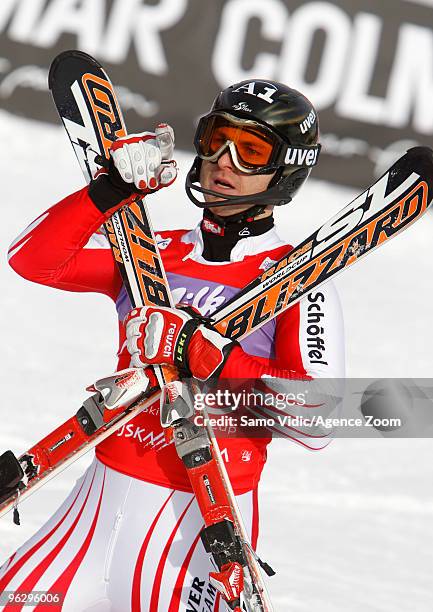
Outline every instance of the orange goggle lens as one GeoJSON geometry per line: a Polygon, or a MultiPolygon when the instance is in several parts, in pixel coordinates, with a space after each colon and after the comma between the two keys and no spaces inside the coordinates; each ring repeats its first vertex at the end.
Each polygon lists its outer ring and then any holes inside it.
{"type": "Polygon", "coordinates": [[[266,166],[271,158],[273,150],[273,144],[266,141],[260,136],[252,132],[235,127],[223,126],[217,128],[213,131],[209,146],[210,154],[214,155],[228,140],[234,143],[239,158],[242,163],[255,167],[266,166]]]}
{"type": "Polygon", "coordinates": [[[205,125],[202,124],[202,128],[198,143],[199,153],[206,157],[211,157],[229,142],[233,142],[240,163],[247,168],[258,168],[269,165],[274,156],[274,153],[279,144],[270,132],[260,129],[258,125],[233,124],[226,118],[219,116],[208,117],[205,125]]]}

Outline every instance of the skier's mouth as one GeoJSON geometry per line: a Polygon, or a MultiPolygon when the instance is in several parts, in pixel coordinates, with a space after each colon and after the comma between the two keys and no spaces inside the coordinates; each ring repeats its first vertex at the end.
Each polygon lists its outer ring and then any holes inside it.
{"type": "Polygon", "coordinates": [[[236,191],[236,189],[232,183],[224,178],[215,178],[212,182],[212,190],[222,192],[227,191],[236,191]]]}

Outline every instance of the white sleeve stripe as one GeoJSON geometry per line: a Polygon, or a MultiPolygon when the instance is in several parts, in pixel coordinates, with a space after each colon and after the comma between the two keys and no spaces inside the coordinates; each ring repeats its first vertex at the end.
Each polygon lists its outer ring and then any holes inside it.
{"type": "Polygon", "coordinates": [[[89,239],[87,243],[85,244],[84,249],[110,249],[110,246],[107,237],[103,234],[94,233],[89,239]]]}
{"type": "Polygon", "coordinates": [[[30,224],[11,244],[9,248],[9,251],[13,250],[16,245],[22,240],[36,227],[42,222],[46,219],[49,214],[49,211],[43,214],[30,224]]]}
{"type": "Polygon", "coordinates": [[[313,378],[325,377],[332,378],[344,378],[345,374],[344,351],[344,330],[342,312],[337,292],[333,284],[329,281],[325,286],[311,292],[300,301],[299,344],[302,362],[307,374],[313,378]]]}
{"type": "Polygon", "coordinates": [[[28,238],[19,244],[14,248],[12,248],[12,244],[7,256],[8,257],[8,261],[17,253],[18,253],[23,246],[31,239],[31,236],[28,237],[28,238]]]}

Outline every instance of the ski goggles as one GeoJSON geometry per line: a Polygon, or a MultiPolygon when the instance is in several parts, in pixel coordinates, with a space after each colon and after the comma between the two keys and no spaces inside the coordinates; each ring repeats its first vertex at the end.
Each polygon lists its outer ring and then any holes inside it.
{"type": "Polygon", "coordinates": [[[284,165],[314,166],[317,161],[320,145],[302,146],[291,146],[272,130],[266,126],[253,120],[238,118],[226,112],[213,112],[201,118],[197,129],[194,144],[200,158],[207,161],[216,162],[223,153],[229,149],[233,163],[240,171],[247,173],[268,173],[284,165]]]}

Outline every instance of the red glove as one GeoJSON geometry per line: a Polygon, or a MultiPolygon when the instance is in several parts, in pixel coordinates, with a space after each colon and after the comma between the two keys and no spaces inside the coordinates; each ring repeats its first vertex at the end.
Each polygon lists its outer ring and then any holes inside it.
{"type": "Polygon", "coordinates": [[[182,376],[192,376],[200,380],[218,376],[224,365],[231,350],[238,344],[225,338],[211,327],[209,322],[191,309],[176,309],[161,307],[143,307],[131,311],[126,319],[127,348],[131,356],[131,364],[135,367],[141,367],[148,364],[173,365],[178,368],[182,376]]]}

